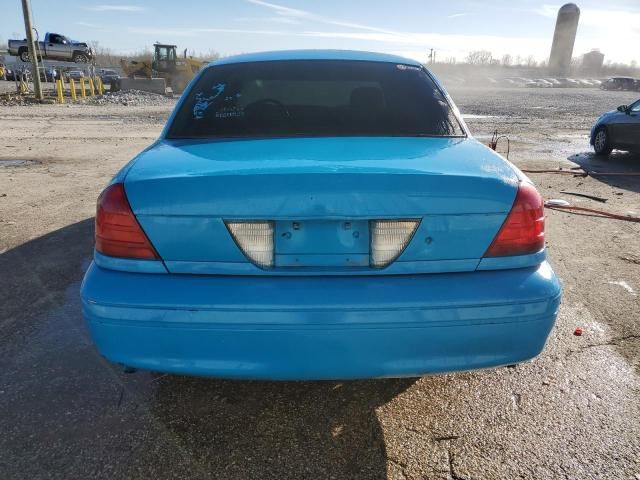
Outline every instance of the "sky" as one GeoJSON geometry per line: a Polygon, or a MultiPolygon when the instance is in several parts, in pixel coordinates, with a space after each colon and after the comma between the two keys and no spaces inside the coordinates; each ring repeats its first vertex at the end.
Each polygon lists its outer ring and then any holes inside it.
{"type": "MultiPolygon", "coordinates": [[[[557,11],[562,4],[528,0],[384,0],[191,0],[187,1],[165,0],[85,0],[76,3],[31,0],[35,26],[39,32],[53,31],[81,41],[96,41],[118,53],[132,53],[157,42],[170,43],[199,52],[217,51],[222,55],[259,51],[306,48],[328,48],[366,50],[399,54],[425,62],[430,48],[435,49],[438,61],[454,58],[461,63],[470,50],[490,50],[496,59],[505,54],[526,56],[533,55],[538,61],[548,59],[557,11]]],[[[598,47],[605,55],[605,61],[640,63],[640,0],[587,0],[576,2],[581,10],[574,57],[598,47]]],[[[20,0],[0,0],[0,40],[24,37],[24,25],[20,0]]]]}

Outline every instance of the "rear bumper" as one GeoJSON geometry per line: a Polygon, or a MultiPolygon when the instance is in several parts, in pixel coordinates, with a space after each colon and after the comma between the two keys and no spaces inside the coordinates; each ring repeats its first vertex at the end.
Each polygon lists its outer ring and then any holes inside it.
{"type": "Polygon", "coordinates": [[[111,361],[149,370],[232,378],[269,379],[339,379],[421,375],[500,366],[528,360],[540,353],[553,326],[560,301],[560,286],[550,266],[545,262],[538,267],[498,271],[481,271],[468,273],[342,277],[268,277],[161,275],[106,270],[92,264],[85,277],[81,291],[83,312],[98,350],[111,361]]]}

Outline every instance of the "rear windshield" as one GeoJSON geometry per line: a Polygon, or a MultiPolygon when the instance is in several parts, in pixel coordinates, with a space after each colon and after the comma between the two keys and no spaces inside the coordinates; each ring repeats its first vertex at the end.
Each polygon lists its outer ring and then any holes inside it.
{"type": "Polygon", "coordinates": [[[445,97],[426,72],[420,68],[402,64],[362,61],[277,61],[231,64],[208,68],[193,87],[177,113],[168,133],[168,138],[205,138],[319,136],[463,136],[464,132],[445,97]]]}

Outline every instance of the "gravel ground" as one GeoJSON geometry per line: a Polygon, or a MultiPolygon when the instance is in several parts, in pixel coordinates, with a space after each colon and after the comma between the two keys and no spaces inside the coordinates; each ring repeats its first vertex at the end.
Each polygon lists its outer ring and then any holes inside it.
{"type": "MultiPolygon", "coordinates": [[[[175,103],[176,99],[172,97],[139,90],[128,90],[124,91],[110,92],[106,85],[104,95],[88,96],[84,99],[80,99],[80,86],[76,87],[78,99],[76,102],[72,102],[68,88],[70,87],[66,86],[65,100],[67,105],[79,104],[90,105],[113,105],[136,106],[167,106],[172,107],[175,103]]],[[[32,96],[25,97],[16,93],[16,89],[15,82],[9,81],[0,81],[0,106],[6,107],[31,105],[39,106],[32,96]]],[[[47,102],[54,103],[56,95],[54,89],[53,83],[44,83],[43,81],[42,85],[44,96],[47,102]]],[[[33,91],[33,87],[30,83],[30,90],[33,91]]]]}
{"type": "Polygon", "coordinates": [[[103,95],[89,98],[86,103],[90,105],[97,105],[120,104],[126,106],[162,106],[166,105],[170,108],[174,105],[176,100],[174,98],[154,93],[137,90],[128,90],[126,91],[119,91],[112,93],[108,92],[103,95]]]}
{"type": "MultiPolygon", "coordinates": [[[[346,382],[237,382],[147,373],[127,374],[100,358],[91,344],[80,314],[78,285],[90,261],[95,199],[112,174],[157,136],[174,100],[158,105],[82,105],[0,106],[0,413],[0,479],[79,478],[221,478],[556,479],[640,479],[640,224],[547,210],[549,257],[564,286],[564,297],[559,320],[541,357],[513,368],[411,379],[346,382]],[[584,336],[572,335],[576,326],[584,328],[584,336]]],[[[453,89],[451,93],[478,139],[487,139],[495,128],[511,138],[510,159],[522,168],[583,167],[603,171],[640,171],[640,157],[615,152],[608,161],[597,160],[589,151],[587,132],[598,113],[635,100],[634,94],[593,90],[453,89]]],[[[564,198],[574,204],[616,212],[640,214],[640,177],[574,177],[570,175],[530,174],[546,198],[564,198]],[[606,205],[561,193],[562,189],[606,196],[606,205]]]]}

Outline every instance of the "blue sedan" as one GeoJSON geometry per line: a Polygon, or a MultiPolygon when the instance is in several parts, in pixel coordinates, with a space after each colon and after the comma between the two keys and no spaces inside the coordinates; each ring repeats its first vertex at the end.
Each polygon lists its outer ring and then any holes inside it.
{"type": "Polygon", "coordinates": [[[596,154],[606,156],[614,149],[640,152],[640,99],[630,105],[621,105],[615,110],[607,112],[598,118],[591,130],[590,142],[593,147],[596,154]]]}
{"type": "Polygon", "coordinates": [[[430,72],[414,60],[389,55],[339,51],[291,51],[230,57],[214,62],[201,71],[182,96],[159,139],[126,165],[100,195],[97,208],[94,258],[81,287],[83,312],[98,350],[110,361],[130,367],[185,374],[248,379],[342,379],[413,376],[501,366],[529,360],[541,353],[556,318],[561,296],[560,284],[545,257],[543,200],[531,182],[513,165],[471,137],[450,97],[430,72]]]}

